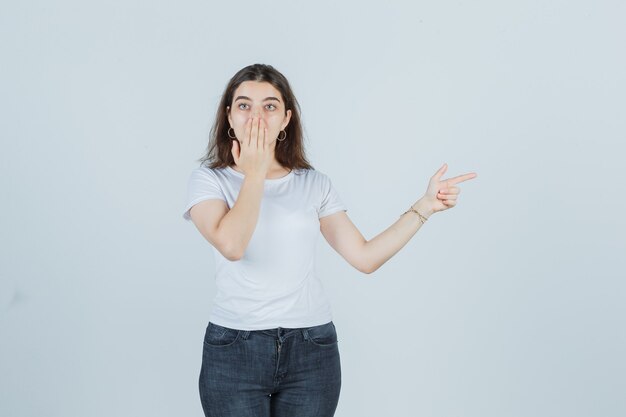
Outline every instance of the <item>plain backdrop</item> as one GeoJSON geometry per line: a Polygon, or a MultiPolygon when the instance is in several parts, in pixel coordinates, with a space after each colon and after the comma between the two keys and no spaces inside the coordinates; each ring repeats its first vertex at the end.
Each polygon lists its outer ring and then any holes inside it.
{"type": "Polygon", "coordinates": [[[203,416],[197,389],[203,338],[215,290],[213,250],[192,224],[182,220],[188,176],[205,150],[217,104],[230,76],[253,62],[270,64],[287,76],[302,107],[307,154],[315,168],[329,175],[347,206],[349,217],[368,240],[387,228],[425,192],[429,179],[444,162],[450,166],[444,178],[476,171],[478,178],[462,183],[457,207],[433,215],[400,252],[371,275],[360,274],[319,237],[317,268],[333,308],[342,364],[342,389],[336,417],[400,416],[467,417],[620,416],[626,415],[626,311],[624,158],[626,133],[625,2],[615,1],[262,2],[62,1],[3,2],[0,18],[0,135],[1,236],[0,259],[0,415],[8,417],[203,416]]]}

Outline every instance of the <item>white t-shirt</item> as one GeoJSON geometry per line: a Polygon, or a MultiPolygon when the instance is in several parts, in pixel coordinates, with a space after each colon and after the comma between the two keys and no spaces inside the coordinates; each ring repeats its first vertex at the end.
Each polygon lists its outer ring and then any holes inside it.
{"type": "MultiPolygon", "coordinates": [[[[214,246],[217,291],[209,321],[222,326],[244,330],[259,330],[280,327],[291,328],[310,327],[327,323],[332,320],[332,312],[321,282],[315,273],[315,251],[320,232],[319,218],[347,209],[328,176],[314,169],[293,170],[282,178],[265,180],[258,221],[250,241],[242,258],[237,261],[229,261],[214,246]]],[[[222,199],[231,208],[237,199],[245,175],[230,167],[213,169],[203,165],[192,171],[188,183],[188,198],[183,217],[190,221],[189,211],[193,205],[208,199],[222,199]]]]}

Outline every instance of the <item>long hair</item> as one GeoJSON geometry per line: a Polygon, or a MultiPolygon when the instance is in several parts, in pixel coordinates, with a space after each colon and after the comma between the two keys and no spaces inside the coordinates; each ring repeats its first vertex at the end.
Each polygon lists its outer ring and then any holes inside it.
{"type": "Polygon", "coordinates": [[[215,120],[209,134],[209,141],[206,153],[199,161],[203,164],[208,163],[209,168],[221,168],[234,165],[235,162],[231,152],[233,139],[228,136],[229,125],[227,107],[232,105],[234,92],[242,82],[247,81],[269,82],[281,93],[285,106],[285,116],[288,109],[291,109],[291,119],[285,128],[286,140],[276,142],[275,151],[275,158],[283,166],[290,169],[314,169],[306,158],[303,141],[300,106],[286,78],[278,71],[270,65],[260,64],[253,64],[241,69],[231,78],[226,87],[217,110],[215,120]]]}

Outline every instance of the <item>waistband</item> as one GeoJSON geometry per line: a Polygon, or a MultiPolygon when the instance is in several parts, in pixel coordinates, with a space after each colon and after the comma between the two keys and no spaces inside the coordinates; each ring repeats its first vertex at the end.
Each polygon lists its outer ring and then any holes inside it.
{"type": "Polygon", "coordinates": [[[251,333],[273,337],[282,340],[293,334],[302,333],[305,340],[308,340],[309,336],[308,332],[314,329],[326,326],[332,325],[332,319],[330,322],[323,324],[315,326],[306,327],[298,328],[288,328],[280,327],[268,329],[256,330],[242,330],[238,329],[230,328],[213,323],[212,324],[217,326],[226,328],[240,332],[243,339],[247,339],[251,333]]]}

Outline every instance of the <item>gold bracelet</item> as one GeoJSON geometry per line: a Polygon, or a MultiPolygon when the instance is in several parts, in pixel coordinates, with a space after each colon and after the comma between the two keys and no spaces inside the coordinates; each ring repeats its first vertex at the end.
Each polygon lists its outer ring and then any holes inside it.
{"type": "Polygon", "coordinates": [[[411,208],[402,214],[401,216],[409,212],[413,212],[417,214],[419,216],[422,226],[428,219],[422,215],[416,210],[414,209],[412,205],[411,204],[411,208]]]}

